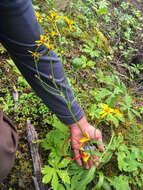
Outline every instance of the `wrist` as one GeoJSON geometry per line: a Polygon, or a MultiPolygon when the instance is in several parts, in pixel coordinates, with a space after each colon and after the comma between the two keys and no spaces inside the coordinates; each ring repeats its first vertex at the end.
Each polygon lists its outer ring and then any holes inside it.
{"type": "Polygon", "coordinates": [[[73,124],[69,125],[70,128],[75,128],[79,127],[80,126],[81,128],[85,128],[90,125],[87,120],[85,116],[83,116],[78,122],[73,124]],[[78,126],[78,125],[79,125],[79,126],[78,126]]]}

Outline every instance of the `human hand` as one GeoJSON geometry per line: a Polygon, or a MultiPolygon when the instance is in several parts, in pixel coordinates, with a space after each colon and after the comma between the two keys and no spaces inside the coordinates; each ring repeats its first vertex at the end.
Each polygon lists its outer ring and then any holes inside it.
{"type": "MultiPolygon", "coordinates": [[[[72,147],[74,151],[75,155],[76,159],[77,158],[76,162],[77,160],[78,165],[82,166],[82,162],[80,156],[80,143],[81,145],[80,140],[84,137],[83,135],[77,124],[74,124],[70,126],[71,137],[72,143],[72,147]]],[[[89,140],[95,140],[95,137],[97,141],[102,142],[102,135],[101,133],[97,128],[95,132],[95,128],[88,123],[85,117],[84,117],[78,122],[84,134],[86,134],[86,131],[89,135],[89,140]]],[[[93,163],[94,162],[90,159],[86,162],[84,162],[84,165],[86,169],[88,169],[92,167],[93,163]]],[[[95,154],[93,157],[95,161],[96,166],[100,165],[99,164],[98,161],[98,158],[95,154]]],[[[103,145],[99,144],[98,147],[100,150],[100,151],[104,152],[104,149],[103,145]]],[[[85,146],[85,143],[84,144],[85,146]]]]}

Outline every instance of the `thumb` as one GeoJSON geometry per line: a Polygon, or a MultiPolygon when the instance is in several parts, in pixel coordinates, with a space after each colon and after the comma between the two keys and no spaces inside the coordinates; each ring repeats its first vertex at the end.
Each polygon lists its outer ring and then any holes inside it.
{"type": "Polygon", "coordinates": [[[99,143],[102,142],[100,143],[104,142],[102,140],[102,132],[101,134],[100,130],[96,129],[95,133],[95,137],[97,141],[99,141],[98,147],[103,153],[105,150],[105,149],[103,145],[99,143]]]}

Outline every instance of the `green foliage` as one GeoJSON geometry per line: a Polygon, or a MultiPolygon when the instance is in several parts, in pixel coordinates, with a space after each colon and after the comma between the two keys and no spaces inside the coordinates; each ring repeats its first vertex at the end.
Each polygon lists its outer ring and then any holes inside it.
{"type": "Polygon", "coordinates": [[[100,51],[95,49],[95,43],[93,42],[88,42],[88,45],[84,44],[83,49],[82,47],[82,52],[84,52],[88,54],[88,56],[89,54],[91,58],[98,57],[99,57],[100,51]]]}
{"type": "Polygon", "coordinates": [[[118,157],[118,162],[119,168],[121,171],[132,172],[137,171],[140,169],[138,168],[143,169],[143,164],[141,163],[143,160],[143,150],[140,150],[134,146],[132,146],[129,148],[124,144],[120,146],[117,153],[116,153],[118,157]]]}
{"type": "Polygon", "coordinates": [[[70,178],[67,171],[65,170],[63,170],[69,163],[71,161],[64,159],[60,162],[60,160],[58,156],[57,158],[52,159],[54,158],[49,159],[49,163],[51,166],[51,167],[47,165],[48,166],[44,166],[43,170],[42,168],[42,173],[44,174],[43,179],[43,183],[49,183],[51,180],[51,185],[54,190],[58,190],[57,189],[59,185],[59,180],[60,180],[65,184],[70,184],[70,178]]]}
{"type": "MultiPolygon", "coordinates": [[[[55,52],[61,57],[71,82],[75,88],[75,94],[79,95],[78,99],[84,107],[85,112],[95,126],[102,128],[106,136],[104,145],[105,149],[104,154],[97,150],[96,154],[99,159],[99,167],[95,168],[95,166],[88,170],[78,166],[75,162],[63,159],[62,148],[64,142],[68,139],[70,135],[67,127],[58,120],[55,115],[51,114],[48,109],[34,93],[30,90],[28,85],[10,58],[8,58],[6,62],[0,61],[1,86],[0,91],[0,107],[7,113],[12,114],[18,123],[19,132],[23,131],[21,126],[25,126],[25,120],[27,117],[32,120],[38,131],[42,142],[41,146],[45,149],[41,151],[44,164],[42,171],[43,175],[43,182],[51,186],[52,189],[62,190],[93,189],[117,190],[124,189],[141,189],[143,186],[143,176],[142,172],[143,168],[142,137],[142,122],[141,117],[143,113],[143,107],[137,104],[142,102],[142,96],[134,95],[134,90],[136,86],[135,81],[137,75],[142,74],[143,66],[139,64],[130,63],[133,57],[140,52],[139,48],[142,35],[142,15],[140,10],[131,3],[118,0],[107,1],[101,0],[88,0],[84,1],[79,0],[75,1],[70,1],[64,11],[58,14],[62,16],[65,15],[74,20],[73,30],[69,31],[67,24],[60,18],[56,24],[61,33],[51,39],[51,32],[57,29],[52,27],[56,22],[51,23],[50,21],[41,24],[50,37],[51,42],[55,44],[55,52]],[[10,76],[7,76],[12,72],[16,76],[12,81],[19,93],[18,107],[14,109],[14,102],[11,93],[13,87],[9,86],[10,76]],[[106,112],[104,105],[108,108],[118,112],[106,112]],[[60,50],[64,50],[66,53],[61,56],[60,50]]],[[[50,15],[51,11],[55,13],[55,0],[45,1],[33,0],[34,8],[41,11],[43,17],[47,19],[46,14],[50,15]],[[45,13],[40,10],[43,9],[45,13]]],[[[70,142],[65,144],[64,151],[68,157],[74,157],[71,147],[70,142]]],[[[26,173],[30,176],[28,172],[28,163],[23,167],[26,173]]],[[[5,50],[0,45],[0,54],[5,54],[5,50]]],[[[20,147],[21,155],[22,155],[26,148],[20,147]]],[[[94,141],[92,146],[98,145],[98,142],[94,141]]],[[[24,176],[24,180],[30,177],[24,176]]],[[[25,135],[20,133],[20,137],[25,135]]]]}
{"type": "Polygon", "coordinates": [[[82,69],[89,67],[89,68],[93,68],[96,64],[96,62],[91,60],[88,61],[87,57],[83,55],[79,58],[77,58],[73,59],[72,64],[77,68],[84,68],[82,69]]]}
{"type": "Polygon", "coordinates": [[[121,176],[116,176],[113,178],[109,179],[111,185],[117,190],[126,189],[127,190],[131,190],[130,186],[129,185],[129,180],[130,178],[129,177],[124,175],[119,175],[121,176]]]}

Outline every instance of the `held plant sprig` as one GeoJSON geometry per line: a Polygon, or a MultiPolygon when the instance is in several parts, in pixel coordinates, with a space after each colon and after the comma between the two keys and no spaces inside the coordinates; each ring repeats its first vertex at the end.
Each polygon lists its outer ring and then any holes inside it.
{"type": "MultiPolygon", "coordinates": [[[[78,126],[83,136],[85,137],[85,135],[80,126],[76,118],[72,112],[71,108],[72,104],[72,102],[70,102],[69,95],[67,90],[67,86],[65,77],[64,75],[64,79],[66,90],[66,97],[64,94],[61,88],[60,90],[55,81],[55,80],[53,68],[52,59],[50,59],[51,71],[51,75],[52,83],[54,84],[54,88],[50,86],[41,79],[40,74],[38,68],[38,61],[39,56],[43,56],[42,55],[47,53],[50,54],[50,58],[51,56],[52,50],[54,45],[50,44],[50,39],[48,34],[45,35],[40,35],[40,40],[36,40],[35,42],[36,42],[38,47],[37,48],[37,52],[28,51],[34,56],[34,59],[35,65],[37,72],[37,77],[40,81],[42,86],[47,92],[52,94],[54,95],[61,96],[66,104],[69,111],[73,118],[75,122],[78,126]],[[46,52],[45,52],[41,55],[38,54],[38,50],[40,46],[41,46],[44,45],[48,48],[46,52]],[[66,98],[67,95],[67,100],[66,98]],[[53,91],[54,89],[54,93],[53,91]]],[[[52,23],[54,23],[54,25],[57,29],[58,32],[56,32],[51,34],[55,34],[58,33],[59,38],[61,38],[60,31],[59,33],[56,23],[57,21],[57,17],[58,19],[62,18],[57,16],[59,15],[56,13],[51,13],[50,18],[51,20],[52,18],[52,23]]],[[[69,19],[67,18],[69,17],[64,17],[69,26],[70,32],[72,28],[72,24],[75,23],[69,19]]],[[[89,144],[89,142],[87,142],[90,152],[91,152],[89,144]]],[[[84,157],[87,157],[87,155],[84,151],[84,157]]],[[[61,39],[59,40],[61,43],[61,39]]],[[[62,48],[61,51],[63,51],[62,48]]],[[[53,36],[54,38],[54,35],[53,36]]],[[[61,48],[61,45],[60,46],[61,48]]],[[[92,153],[91,154],[92,156],[92,153]]]]}

